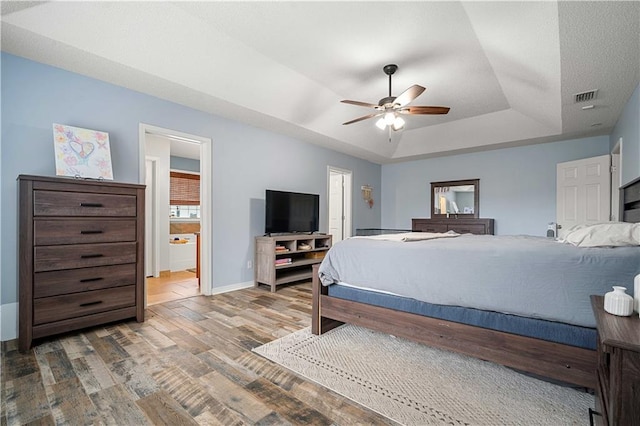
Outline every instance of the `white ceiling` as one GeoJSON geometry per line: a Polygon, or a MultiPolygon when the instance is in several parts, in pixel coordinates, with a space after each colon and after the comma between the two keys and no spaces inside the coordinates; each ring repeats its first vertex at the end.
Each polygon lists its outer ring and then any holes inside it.
{"type": "Polygon", "coordinates": [[[69,70],[376,162],[384,163],[609,133],[640,79],[640,2],[562,2],[548,1],[496,2],[460,1],[385,2],[12,2],[2,1],[2,51],[69,70]],[[394,133],[392,140],[369,119],[343,127],[342,122],[373,112],[365,108],[339,103],[343,98],[373,103],[388,95],[388,80],[381,67],[391,62],[400,66],[392,81],[394,97],[415,83],[428,89],[410,105],[450,106],[448,116],[406,116],[406,130],[394,133]],[[574,94],[598,88],[596,99],[586,104],[574,104],[574,94]],[[594,109],[581,110],[589,103],[594,109]]]}

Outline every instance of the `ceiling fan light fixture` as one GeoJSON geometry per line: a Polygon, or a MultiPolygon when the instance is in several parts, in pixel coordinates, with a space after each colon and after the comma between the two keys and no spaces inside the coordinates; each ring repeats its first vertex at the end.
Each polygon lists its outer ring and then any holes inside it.
{"type": "Polygon", "coordinates": [[[388,112],[384,114],[384,118],[385,124],[389,126],[393,125],[396,119],[396,114],[393,112],[388,112]]]}
{"type": "Polygon", "coordinates": [[[427,115],[436,114],[447,114],[450,108],[438,106],[406,106],[410,103],[426,90],[425,87],[415,84],[410,87],[396,97],[392,96],[391,78],[398,68],[396,64],[390,64],[383,67],[383,71],[389,78],[389,92],[388,96],[379,100],[377,105],[375,104],[351,100],[343,100],[340,102],[360,106],[373,108],[376,112],[343,123],[343,125],[351,124],[375,117],[380,117],[375,123],[378,128],[385,130],[389,126],[389,131],[402,129],[405,124],[405,120],[398,115],[401,114],[427,115]]]}
{"type": "Polygon", "coordinates": [[[397,116],[394,121],[393,125],[392,126],[393,130],[399,130],[403,128],[405,124],[405,120],[398,116],[397,116]]]}

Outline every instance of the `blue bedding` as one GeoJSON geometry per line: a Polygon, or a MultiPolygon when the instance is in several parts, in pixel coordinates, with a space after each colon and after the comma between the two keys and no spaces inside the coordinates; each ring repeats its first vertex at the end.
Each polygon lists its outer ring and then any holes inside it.
{"type": "Polygon", "coordinates": [[[456,306],[563,323],[591,328],[596,327],[588,296],[592,294],[604,295],[614,285],[626,286],[632,294],[634,276],[640,273],[640,247],[592,248],[577,247],[541,237],[476,235],[465,234],[455,237],[406,242],[356,237],[339,242],[330,249],[320,267],[319,273],[322,284],[343,283],[374,291],[388,293],[438,305],[456,306]]]}

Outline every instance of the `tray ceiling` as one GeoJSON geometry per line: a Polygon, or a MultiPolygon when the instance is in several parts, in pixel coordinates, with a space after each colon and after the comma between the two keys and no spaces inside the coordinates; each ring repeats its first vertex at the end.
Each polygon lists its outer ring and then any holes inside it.
{"type": "Polygon", "coordinates": [[[640,3],[636,2],[358,2],[2,2],[2,50],[7,52],[89,76],[376,162],[384,163],[610,133],[640,78],[640,3]],[[377,128],[373,119],[345,126],[340,123],[372,112],[365,108],[339,103],[343,98],[375,103],[388,94],[388,81],[381,68],[389,62],[400,66],[393,78],[393,96],[416,83],[428,89],[410,105],[443,105],[452,108],[447,116],[406,116],[406,130],[390,134],[377,128]],[[575,94],[597,88],[595,100],[575,104],[575,94]]]}

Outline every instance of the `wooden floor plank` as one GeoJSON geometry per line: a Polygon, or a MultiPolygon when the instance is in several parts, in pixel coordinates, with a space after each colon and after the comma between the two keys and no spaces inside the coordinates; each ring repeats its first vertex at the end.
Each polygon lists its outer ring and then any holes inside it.
{"type": "Polygon", "coordinates": [[[180,425],[197,425],[198,423],[166,392],[161,390],[138,400],[137,403],[154,425],[165,425],[169,426],[180,425]]]}
{"type": "Polygon", "coordinates": [[[212,370],[222,375],[237,384],[243,386],[255,380],[258,376],[247,368],[245,368],[237,363],[231,358],[226,357],[224,354],[216,355],[212,350],[198,355],[198,358],[208,365],[212,370]]]}
{"type": "Polygon", "coordinates": [[[42,379],[42,382],[44,386],[55,384],[56,380],[50,367],[49,362],[47,357],[47,353],[41,353],[34,351],[36,361],[37,361],[42,379]]]}
{"type": "Polygon", "coordinates": [[[87,333],[87,337],[92,346],[104,361],[108,363],[119,361],[129,356],[125,349],[118,344],[114,338],[109,335],[100,336],[104,332],[101,330],[94,330],[96,331],[87,333]]]}
{"type": "Polygon", "coordinates": [[[212,371],[210,367],[199,358],[193,354],[182,349],[177,346],[173,346],[164,349],[158,354],[161,361],[168,365],[175,365],[188,376],[192,378],[200,377],[212,371]]]}
{"type": "Polygon", "coordinates": [[[188,351],[195,355],[209,350],[209,346],[204,343],[192,335],[185,332],[181,330],[177,330],[166,334],[176,343],[176,344],[180,349],[188,351]]]}
{"type": "Polygon", "coordinates": [[[62,381],[46,387],[46,391],[51,407],[54,420],[56,424],[68,424],[72,423],[81,424],[94,424],[98,422],[99,416],[92,401],[85,392],[83,387],[76,376],[68,380],[62,381]]]}
{"type": "Polygon", "coordinates": [[[177,367],[171,367],[155,375],[154,377],[164,390],[168,392],[191,416],[196,417],[207,411],[211,412],[215,418],[224,423],[242,423],[238,416],[210,395],[199,384],[196,379],[191,378],[177,367]]]}
{"type": "Polygon", "coordinates": [[[313,409],[303,402],[291,396],[286,392],[272,383],[262,377],[247,385],[246,389],[251,392],[265,404],[275,411],[276,409],[288,420],[295,424],[326,425],[330,425],[334,422],[321,413],[313,409]]]}
{"type": "Polygon", "coordinates": [[[87,394],[90,395],[103,389],[108,388],[116,384],[108,367],[100,357],[95,353],[81,358],[77,358],[71,361],[72,367],[76,376],[87,394]]]}
{"type": "Polygon", "coordinates": [[[133,394],[140,399],[158,391],[159,387],[151,375],[148,374],[137,362],[130,358],[129,358],[110,364],[110,370],[116,381],[124,386],[133,394]]]}
{"type": "Polygon", "coordinates": [[[52,414],[44,387],[39,373],[35,372],[14,379],[2,384],[5,391],[5,415],[7,420],[7,424],[27,424],[52,414]]]}
{"type": "Polygon", "coordinates": [[[25,355],[18,352],[17,348],[2,353],[2,370],[3,374],[2,379],[8,381],[34,373],[39,372],[39,366],[34,352],[32,351],[25,355]]]}
{"type": "MultiPolygon", "coordinates": [[[[202,320],[194,322],[179,315],[171,318],[167,321],[173,324],[179,329],[184,332],[194,335],[200,334],[206,332],[207,328],[201,325],[202,320]]],[[[206,317],[203,318],[206,320],[206,317]]]]}
{"type": "Polygon", "coordinates": [[[81,357],[87,356],[95,353],[95,351],[89,340],[88,340],[84,334],[76,334],[64,337],[61,341],[62,346],[67,355],[67,357],[71,360],[81,357]]]}
{"type": "Polygon", "coordinates": [[[263,418],[271,414],[272,410],[253,394],[249,392],[240,384],[236,383],[215,371],[199,378],[199,382],[208,393],[231,409],[242,415],[252,423],[258,422],[263,418]]]}
{"type": "Polygon", "coordinates": [[[149,424],[149,420],[131,397],[131,394],[127,391],[123,385],[117,385],[104,389],[91,395],[91,398],[101,418],[106,424],[125,425],[140,425],[149,424]]]}
{"type": "Polygon", "coordinates": [[[46,361],[56,382],[60,382],[75,377],[71,363],[64,350],[56,350],[45,354],[46,361]]]}

